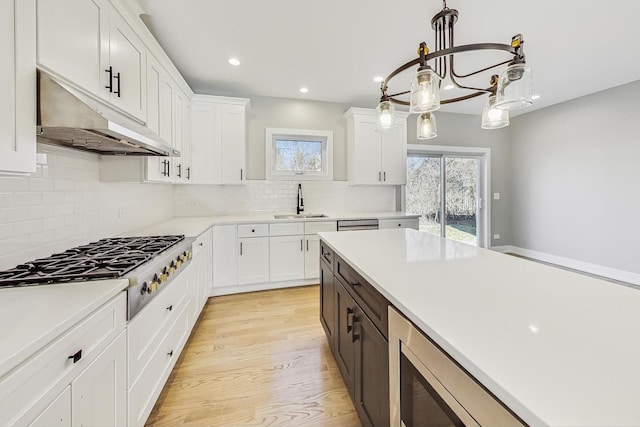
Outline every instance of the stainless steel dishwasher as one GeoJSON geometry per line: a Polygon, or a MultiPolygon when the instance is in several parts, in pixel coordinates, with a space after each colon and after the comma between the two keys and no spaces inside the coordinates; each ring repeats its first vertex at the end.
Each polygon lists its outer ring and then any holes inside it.
{"type": "Polygon", "coordinates": [[[344,231],[367,230],[376,230],[379,228],[378,219],[357,219],[355,220],[339,220],[337,224],[337,231],[344,231]]]}

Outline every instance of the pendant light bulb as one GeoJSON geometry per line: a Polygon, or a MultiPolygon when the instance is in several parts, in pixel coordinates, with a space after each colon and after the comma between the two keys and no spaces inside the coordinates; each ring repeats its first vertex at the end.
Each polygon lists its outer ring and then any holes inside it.
{"type": "Polygon", "coordinates": [[[379,132],[383,132],[388,131],[395,129],[395,108],[393,104],[388,100],[382,99],[377,108],[377,126],[375,130],[379,132]]]}
{"type": "Polygon", "coordinates": [[[423,113],[418,117],[417,122],[417,139],[423,140],[426,139],[431,139],[437,137],[437,130],[435,118],[435,115],[431,113],[423,113]]]}
{"type": "Polygon", "coordinates": [[[410,113],[421,113],[434,111],[440,108],[440,78],[431,68],[427,68],[418,71],[412,80],[411,86],[410,113]]]}
{"type": "Polygon", "coordinates": [[[497,129],[505,127],[510,124],[509,117],[509,110],[496,108],[496,95],[493,95],[488,98],[483,111],[482,118],[482,122],[481,129],[497,129]]]}

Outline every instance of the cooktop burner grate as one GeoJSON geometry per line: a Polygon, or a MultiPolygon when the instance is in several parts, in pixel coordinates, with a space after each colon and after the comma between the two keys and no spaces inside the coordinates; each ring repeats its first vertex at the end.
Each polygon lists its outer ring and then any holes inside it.
{"type": "Polygon", "coordinates": [[[0,287],[7,287],[22,286],[103,279],[117,278],[122,276],[184,239],[184,235],[172,235],[168,236],[153,236],[108,238],[67,250],[67,251],[19,265],[12,269],[0,272],[0,287]]]}

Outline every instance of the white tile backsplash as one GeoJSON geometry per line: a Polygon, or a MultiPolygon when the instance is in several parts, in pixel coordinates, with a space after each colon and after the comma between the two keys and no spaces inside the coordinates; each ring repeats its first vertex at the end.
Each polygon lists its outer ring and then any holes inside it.
{"type": "MultiPolygon", "coordinates": [[[[195,216],[236,213],[258,211],[295,212],[298,182],[294,181],[280,181],[250,180],[241,186],[189,186],[181,185],[176,187],[174,192],[175,214],[179,216],[195,216]]],[[[396,210],[396,186],[350,186],[344,181],[308,181],[302,183],[305,212],[310,213],[337,212],[375,212],[396,210]]]]}
{"type": "Polygon", "coordinates": [[[99,181],[99,157],[93,154],[53,147],[39,146],[37,172],[29,176],[0,176],[0,270],[11,268],[18,264],[105,237],[112,237],[132,229],[173,217],[173,190],[172,185],[103,183],[99,181]]]}

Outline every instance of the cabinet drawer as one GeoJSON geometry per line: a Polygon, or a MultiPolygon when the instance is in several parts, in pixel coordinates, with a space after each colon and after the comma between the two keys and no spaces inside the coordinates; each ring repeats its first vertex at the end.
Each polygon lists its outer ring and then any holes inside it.
{"type": "Polygon", "coordinates": [[[320,258],[324,260],[329,266],[332,270],[333,272],[334,264],[334,255],[333,250],[329,247],[327,246],[325,242],[321,240],[320,243],[320,258]]]}
{"type": "Polygon", "coordinates": [[[177,277],[151,302],[129,322],[127,329],[128,351],[128,386],[132,385],[138,377],[148,362],[150,357],[156,350],[159,344],[165,335],[167,326],[173,322],[178,314],[187,304],[187,275],[185,270],[177,277]]]}
{"type": "Polygon", "coordinates": [[[238,226],[237,234],[238,232],[238,238],[251,237],[267,237],[269,234],[269,224],[243,224],[238,226]]]}
{"type": "Polygon", "coordinates": [[[291,223],[274,223],[270,224],[270,236],[285,236],[300,235],[304,234],[305,227],[303,222],[295,222],[291,223]]]}
{"type": "Polygon", "coordinates": [[[386,339],[387,338],[388,320],[388,313],[387,312],[389,303],[380,293],[349,265],[342,259],[338,256],[335,257],[334,275],[342,282],[344,286],[353,297],[354,299],[380,331],[386,339]]]}
{"type": "Polygon", "coordinates": [[[194,259],[202,252],[208,249],[211,245],[211,229],[209,229],[197,237],[196,241],[193,243],[192,248],[193,257],[194,259]]]}
{"type": "Polygon", "coordinates": [[[305,231],[304,229],[305,234],[316,234],[320,232],[324,232],[337,231],[337,221],[323,221],[321,222],[309,222],[305,223],[305,231]]]}
{"type": "Polygon", "coordinates": [[[140,426],[144,425],[159,395],[189,336],[188,310],[183,309],[169,329],[164,331],[163,339],[157,349],[149,355],[148,363],[135,383],[128,389],[128,408],[129,426],[140,426]]]}
{"type": "Polygon", "coordinates": [[[122,292],[42,350],[0,380],[0,425],[12,425],[18,416],[28,419],[32,410],[35,415],[43,411],[46,405],[103,350],[126,326],[126,294],[122,292]],[[80,353],[81,357],[74,362],[73,355],[80,353]]]}
{"type": "Polygon", "coordinates": [[[405,228],[410,228],[418,230],[419,228],[419,221],[417,218],[405,219],[391,219],[379,220],[379,229],[405,228]]]}

